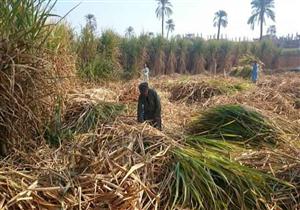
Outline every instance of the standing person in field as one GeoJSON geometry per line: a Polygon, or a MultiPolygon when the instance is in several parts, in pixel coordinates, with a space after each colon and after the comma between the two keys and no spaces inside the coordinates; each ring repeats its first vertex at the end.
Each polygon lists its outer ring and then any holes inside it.
{"type": "Polygon", "coordinates": [[[143,82],[147,82],[148,84],[149,80],[149,73],[150,71],[146,63],[144,66],[144,69],[142,71],[142,75],[143,79],[142,77],[143,82]]]}
{"type": "Polygon", "coordinates": [[[252,68],[252,75],[251,73],[252,81],[253,83],[257,83],[259,74],[259,66],[257,62],[258,61],[254,61],[252,68]]]}
{"type": "Polygon", "coordinates": [[[160,98],[155,90],[151,89],[148,87],[148,83],[144,82],[139,85],[139,87],[140,95],[138,100],[138,104],[137,113],[138,122],[142,123],[146,121],[152,126],[160,130],[162,129],[161,116],[161,107],[160,98]]]}

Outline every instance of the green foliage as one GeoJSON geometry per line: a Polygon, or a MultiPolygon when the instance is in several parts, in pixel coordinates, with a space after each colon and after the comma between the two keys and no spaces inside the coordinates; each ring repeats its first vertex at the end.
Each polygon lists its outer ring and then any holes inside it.
{"type": "Polygon", "coordinates": [[[207,56],[208,58],[212,58],[215,57],[218,50],[218,48],[219,42],[215,40],[211,40],[207,41],[207,50],[206,48],[207,56]]]}
{"type": "Polygon", "coordinates": [[[70,122],[63,122],[64,124],[63,129],[72,131],[72,133],[86,133],[95,128],[97,124],[102,123],[108,123],[113,121],[118,115],[124,111],[125,107],[123,104],[110,103],[106,102],[101,102],[103,103],[93,104],[89,104],[86,108],[85,106],[85,111],[70,122]]]}
{"type": "Polygon", "coordinates": [[[8,40],[12,43],[17,44],[21,46],[26,48],[33,49],[39,47],[45,43],[47,36],[50,32],[49,26],[52,25],[45,22],[52,17],[58,17],[50,12],[57,1],[43,0],[25,0],[21,1],[13,0],[2,0],[0,6],[0,35],[1,39],[8,40]]]}
{"type": "Polygon", "coordinates": [[[119,61],[120,54],[119,49],[121,38],[111,30],[104,31],[99,39],[96,35],[93,28],[88,24],[83,28],[79,38],[78,44],[79,64],[79,74],[82,76],[92,80],[107,79],[114,79],[118,78],[120,71],[121,67],[119,61]]]}
{"type": "Polygon", "coordinates": [[[175,178],[171,186],[172,192],[172,208],[176,207],[196,209],[213,209],[218,210],[229,209],[233,210],[246,209],[267,209],[268,205],[271,201],[271,197],[275,192],[275,186],[282,186],[286,188],[290,187],[287,183],[283,183],[272,176],[244,166],[235,161],[230,159],[230,152],[239,148],[228,143],[202,138],[192,138],[188,140],[188,146],[178,148],[173,151],[176,162],[175,169],[175,178]]]}
{"type": "Polygon", "coordinates": [[[257,57],[264,63],[267,68],[272,68],[275,64],[276,58],[281,54],[281,50],[270,40],[264,40],[262,41],[253,43],[251,52],[252,54],[253,55],[257,57]]]}
{"type": "Polygon", "coordinates": [[[155,75],[164,74],[165,70],[165,47],[167,42],[168,41],[161,36],[159,36],[150,40],[150,45],[149,50],[150,56],[150,60],[153,65],[152,66],[153,70],[155,75]]]}
{"type": "Polygon", "coordinates": [[[81,69],[80,73],[82,77],[86,77],[93,80],[104,79],[117,79],[118,77],[117,73],[115,76],[113,73],[115,71],[115,67],[111,60],[105,59],[101,57],[96,57],[93,61],[89,62],[83,69],[81,69]]]}
{"type": "Polygon", "coordinates": [[[138,75],[139,71],[142,66],[140,62],[140,60],[144,60],[142,58],[143,54],[142,52],[144,48],[141,38],[137,38],[133,37],[131,38],[123,39],[121,44],[122,64],[125,73],[129,75],[129,77],[133,77],[138,75]]]}
{"type": "Polygon", "coordinates": [[[46,128],[45,134],[45,138],[49,144],[57,146],[64,140],[72,138],[75,134],[80,133],[86,133],[93,129],[100,123],[108,123],[113,121],[118,115],[124,111],[125,107],[123,104],[110,103],[104,102],[96,104],[88,104],[81,107],[81,112],[76,112],[71,109],[63,117],[62,115],[61,104],[60,99],[55,109],[54,121],[46,128]]]}
{"type": "Polygon", "coordinates": [[[183,74],[181,73],[186,73],[188,72],[189,58],[189,50],[192,45],[193,44],[191,40],[183,38],[179,38],[176,40],[177,44],[176,56],[177,58],[177,72],[183,74]]]}
{"type": "Polygon", "coordinates": [[[141,34],[139,37],[133,36],[123,38],[110,30],[103,32],[99,38],[93,30],[87,30],[91,27],[87,27],[82,30],[77,43],[81,75],[88,77],[90,79],[103,79],[102,75],[124,76],[127,78],[133,78],[138,76],[141,69],[147,64],[150,70],[152,76],[163,74],[184,73],[198,74],[208,70],[212,73],[226,73],[234,66],[238,65],[238,60],[241,56],[246,54],[257,57],[265,63],[267,68],[276,67],[276,62],[281,51],[270,41],[254,42],[244,42],[238,43],[222,40],[212,40],[206,41],[199,37],[193,38],[176,37],[169,40],[165,39],[161,36],[152,37],[147,34],[141,34]],[[103,69],[98,66],[105,66],[104,73],[94,73],[103,69]],[[107,60],[105,64],[101,65],[99,64],[107,60]],[[91,73],[85,74],[88,72],[95,72],[91,73]]]}
{"type": "Polygon", "coordinates": [[[167,41],[166,47],[165,49],[167,58],[166,69],[166,74],[172,74],[176,72],[177,61],[176,56],[176,50],[177,46],[176,39],[172,38],[168,43],[167,41]]]}
{"type": "Polygon", "coordinates": [[[273,21],[275,21],[275,14],[274,9],[275,1],[273,0],[252,0],[251,2],[252,10],[252,14],[247,23],[251,26],[251,29],[255,29],[254,28],[256,22],[260,24],[260,39],[262,39],[263,31],[263,25],[264,25],[266,21],[266,17],[270,18],[273,21]]]}
{"type": "Polygon", "coordinates": [[[252,88],[252,85],[250,83],[246,82],[231,82],[231,83],[226,80],[214,79],[212,79],[207,81],[207,83],[212,87],[219,90],[221,94],[231,94],[236,93],[240,91],[250,90],[248,89],[252,88]]]}
{"type": "Polygon", "coordinates": [[[158,7],[157,7],[155,12],[157,17],[158,18],[162,20],[162,37],[164,37],[164,26],[165,16],[170,17],[171,14],[172,16],[173,10],[172,12],[172,7],[173,7],[171,2],[169,1],[171,0],[156,0],[158,4],[158,7]]]}
{"type": "Polygon", "coordinates": [[[54,118],[53,122],[49,123],[45,130],[44,136],[48,144],[58,146],[61,142],[62,139],[67,139],[72,137],[72,133],[68,130],[63,130],[62,127],[63,126],[62,121],[62,101],[61,97],[58,97],[57,100],[54,111],[54,118]]]}
{"type": "Polygon", "coordinates": [[[233,48],[233,44],[231,42],[227,41],[222,41],[218,43],[217,56],[217,60],[219,68],[220,69],[226,70],[227,66],[228,65],[230,61],[230,57],[232,53],[233,48]]]}
{"type": "Polygon", "coordinates": [[[74,46],[75,42],[74,38],[74,34],[73,30],[70,25],[69,25],[66,23],[62,23],[55,25],[51,26],[51,33],[50,33],[46,43],[47,49],[49,49],[55,52],[57,52],[60,50],[67,50],[70,52],[72,52],[76,50],[74,46]]]}
{"type": "Polygon", "coordinates": [[[189,132],[194,135],[201,136],[206,136],[210,138],[224,140],[239,142],[255,146],[266,145],[276,145],[278,140],[280,140],[279,131],[271,121],[264,116],[257,112],[248,108],[238,105],[225,105],[212,108],[200,114],[200,116],[190,125],[189,132]]]}
{"type": "Polygon", "coordinates": [[[112,60],[110,61],[116,62],[118,61],[119,51],[119,46],[121,42],[121,38],[116,33],[111,30],[107,30],[103,32],[101,37],[100,38],[100,49],[99,51],[105,59],[112,60]]]}
{"type": "Polygon", "coordinates": [[[242,79],[250,80],[251,78],[252,70],[252,66],[250,65],[246,65],[242,66],[239,66],[232,69],[229,74],[230,76],[244,78],[242,79]]]}
{"type": "Polygon", "coordinates": [[[99,41],[91,28],[86,25],[83,29],[82,27],[81,33],[78,39],[77,46],[77,52],[79,61],[79,68],[83,69],[86,66],[96,58],[97,53],[97,49],[99,45],[99,41]]]}
{"type": "Polygon", "coordinates": [[[220,33],[221,27],[227,27],[228,23],[228,18],[227,13],[223,10],[219,10],[219,11],[215,13],[214,22],[214,27],[217,27],[218,28],[217,39],[218,41],[220,38],[220,33]]]}

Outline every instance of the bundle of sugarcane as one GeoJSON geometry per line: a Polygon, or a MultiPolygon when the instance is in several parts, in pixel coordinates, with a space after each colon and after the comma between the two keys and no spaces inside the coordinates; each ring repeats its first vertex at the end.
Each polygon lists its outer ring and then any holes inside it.
{"type": "Polygon", "coordinates": [[[69,93],[66,100],[71,101],[78,101],[89,100],[93,102],[93,103],[102,102],[114,102],[118,101],[118,97],[116,93],[113,91],[109,89],[101,87],[93,87],[95,88],[91,88],[83,90],[73,90],[72,93],[69,93]]]}
{"type": "Polygon", "coordinates": [[[197,135],[206,136],[215,139],[243,142],[249,144],[258,146],[262,144],[268,144],[275,145],[280,138],[280,131],[274,123],[266,117],[254,110],[240,105],[223,105],[214,107],[200,114],[199,117],[192,122],[188,130],[190,134],[197,135]]]}
{"type": "Polygon", "coordinates": [[[251,77],[252,67],[250,65],[246,65],[244,66],[240,66],[232,68],[232,69],[229,74],[230,76],[235,77],[240,77],[246,79],[250,79],[251,77]]]}
{"type": "Polygon", "coordinates": [[[63,112],[59,106],[59,104],[54,118],[51,123],[48,127],[45,134],[46,139],[52,144],[58,145],[62,141],[67,138],[72,138],[72,136],[78,133],[87,133],[92,130],[93,130],[99,125],[106,123],[112,122],[124,111],[125,107],[123,104],[115,103],[114,102],[94,101],[87,98],[74,98],[66,103],[66,107],[63,112]]]}
{"type": "Polygon", "coordinates": [[[240,57],[238,62],[240,66],[249,65],[254,64],[252,63],[257,62],[260,66],[264,66],[264,63],[257,57],[253,55],[248,54],[244,54],[246,55],[243,55],[240,57]]]}
{"type": "Polygon", "coordinates": [[[268,113],[268,115],[277,118],[278,116],[283,117],[287,120],[299,120],[300,113],[295,109],[295,101],[291,97],[272,88],[266,87],[262,88],[256,88],[250,91],[245,92],[236,94],[237,95],[232,95],[220,96],[213,98],[205,104],[204,103],[205,107],[213,107],[217,105],[232,104],[238,104],[250,106],[260,110],[268,113]]]}
{"type": "Polygon", "coordinates": [[[83,101],[71,104],[71,105],[66,107],[66,110],[62,120],[62,128],[71,130],[75,132],[88,132],[89,130],[94,128],[97,124],[101,123],[110,122],[114,120],[125,108],[123,104],[114,103],[106,102],[99,102],[95,104],[90,101],[84,101],[83,101]]]}
{"type": "Polygon", "coordinates": [[[236,77],[240,77],[245,79],[249,79],[251,78],[252,66],[254,62],[256,62],[260,65],[260,69],[264,67],[264,63],[258,58],[252,55],[247,54],[240,57],[238,62],[238,66],[233,68],[229,74],[231,76],[236,77]]]}
{"type": "Polygon", "coordinates": [[[265,173],[271,173],[277,178],[287,182],[291,183],[294,187],[288,190],[283,190],[280,186],[274,187],[278,192],[273,195],[273,199],[277,204],[279,209],[298,209],[294,207],[300,202],[300,190],[299,186],[300,182],[300,173],[299,169],[300,161],[300,152],[299,147],[294,144],[289,142],[284,142],[286,143],[280,145],[275,149],[266,148],[258,150],[253,150],[245,151],[239,155],[235,157],[236,160],[252,168],[255,168],[265,173]]]}
{"type": "Polygon", "coordinates": [[[174,157],[177,162],[174,167],[175,172],[174,179],[171,186],[173,191],[171,199],[172,206],[177,206],[182,208],[187,207],[194,209],[214,209],[218,210],[225,209],[267,209],[271,206],[277,205],[273,198],[278,194],[282,194],[292,191],[293,186],[288,183],[276,178],[270,173],[262,172],[244,165],[230,158],[234,153],[240,154],[244,149],[230,143],[217,140],[208,139],[201,137],[192,137],[187,140],[187,145],[178,148],[174,150],[174,157]]]}
{"type": "Polygon", "coordinates": [[[221,90],[215,87],[210,87],[207,83],[203,82],[186,82],[184,83],[178,84],[172,87],[170,99],[172,101],[176,101],[192,103],[197,102],[202,102],[216,95],[218,95],[222,94],[221,90]]]}
{"type": "Polygon", "coordinates": [[[213,97],[219,95],[226,94],[230,94],[249,89],[252,86],[246,82],[236,80],[232,80],[221,78],[219,79],[211,79],[204,81],[205,80],[197,81],[191,81],[181,82],[172,86],[170,100],[173,101],[177,101],[190,103],[199,102],[204,102],[213,97]]]}

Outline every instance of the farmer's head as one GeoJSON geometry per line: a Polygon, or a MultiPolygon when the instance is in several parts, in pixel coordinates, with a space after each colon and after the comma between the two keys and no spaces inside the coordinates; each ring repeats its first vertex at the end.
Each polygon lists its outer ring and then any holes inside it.
{"type": "Polygon", "coordinates": [[[146,63],[145,62],[144,66],[146,69],[148,67],[146,63]]]}
{"type": "Polygon", "coordinates": [[[141,94],[145,96],[149,95],[148,94],[148,88],[149,90],[148,83],[146,82],[144,82],[140,84],[139,87],[140,94],[141,94]]]}

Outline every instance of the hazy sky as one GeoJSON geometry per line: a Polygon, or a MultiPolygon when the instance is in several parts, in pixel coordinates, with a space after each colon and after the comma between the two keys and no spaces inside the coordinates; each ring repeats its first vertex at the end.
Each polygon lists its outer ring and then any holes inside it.
{"type": "MultiPolygon", "coordinates": [[[[98,31],[110,28],[123,35],[125,30],[129,26],[133,26],[138,35],[141,31],[159,33],[161,29],[161,22],[156,18],[155,11],[157,4],[156,0],[58,0],[57,4],[54,11],[60,15],[64,15],[77,4],[82,3],[66,18],[73,26],[77,30],[86,23],[84,16],[89,13],[93,14],[97,17],[98,31]]],[[[214,13],[220,9],[224,10],[228,13],[229,25],[222,32],[230,37],[247,37],[251,38],[259,36],[259,29],[258,25],[253,32],[247,24],[248,19],[251,14],[251,0],[170,0],[173,5],[174,14],[170,17],[174,20],[176,26],[174,34],[198,33],[199,35],[202,33],[204,37],[215,34],[217,29],[213,27],[213,21],[214,13]]],[[[300,33],[300,0],[275,0],[276,24],[278,35],[285,35],[289,33],[300,33]]],[[[266,31],[267,26],[273,24],[269,19],[265,28],[266,31]]]]}

